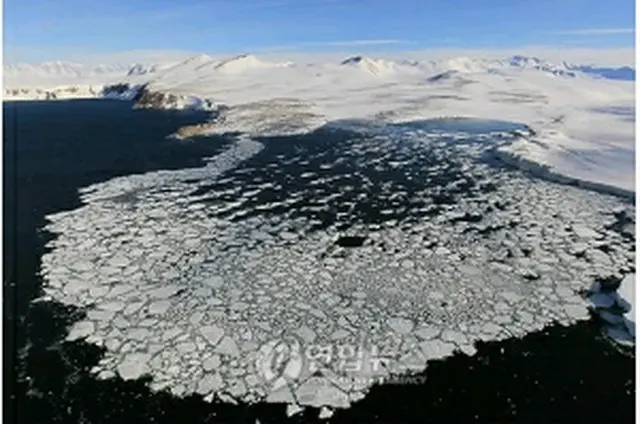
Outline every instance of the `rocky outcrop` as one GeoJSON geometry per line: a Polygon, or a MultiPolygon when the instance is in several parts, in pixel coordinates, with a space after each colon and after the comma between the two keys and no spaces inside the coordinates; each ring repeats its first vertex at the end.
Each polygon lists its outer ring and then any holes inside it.
{"type": "Polygon", "coordinates": [[[127,73],[127,77],[128,76],[146,75],[151,73],[155,73],[157,69],[155,65],[148,65],[136,64],[131,67],[127,73]]]}
{"type": "Polygon", "coordinates": [[[118,83],[104,86],[100,93],[102,97],[116,99],[137,101],[140,95],[140,93],[145,87],[145,85],[131,85],[127,83],[118,83]]]}
{"type": "Polygon", "coordinates": [[[118,84],[108,85],[103,88],[102,93],[103,95],[116,94],[122,94],[128,90],[130,89],[130,88],[129,84],[124,83],[120,83],[118,84]]]}
{"type": "Polygon", "coordinates": [[[147,108],[158,109],[177,108],[178,97],[177,95],[160,92],[151,91],[146,88],[141,89],[137,98],[134,108],[147,108]]]}
{"type": "Polygon", "coordinates": [[[176,137],[180,138],[184,138],[191,137],[203,134],[203,133],[214,128],[214,123],[199,123],[201,124],[190,125],[184,126],[178,129],[174,135],[176,137]]]}
{"type": "Polygon", "coordinates": [[[192,96],[176,95],[176,94],[150,90],[147,86],[143,86],[138,90],[136,95],[133,100],[136,102],[133,108],[144,109],[185,109],[208,110],[212,110],[214,106],[212,102],[206,99],[202,99],[192,96]]]}
{"type": "Polygon", "coordinates": [[[96,87],[85,85],[70,85],[46,89],[40,88],[8,88],[4,90],[4,95],[6,100],[53,100],[62,99],[85,98],[95,98],[99,93],[96,87]]]}
{"type": "MultiPolygon", "coordinates": [[[[26,89],[5,89],[4,92],[5,96],[11,96],[16,97],[22,95],[28,94],[30,90],[26,89]]],[[[41,89],[36,91],[41,92],[41,89]]]]}
{"type": "Polygon", "coordinates": [[[508,65],[515,68],[525,68],[532,69],[548,73],[557,76],[573,78],[576,78],[576,73],[566,67],[567,66],[554,64],[535,57],[531,57],[519,55],[514,55],[507,59],[508,65]]]}
{"type": "Polygon", "coordinates": [[[339,64],[344,67],[346,66],[358,68],[367,73],[374,75],[378,75],[390,73],[395,70],[395,66],[394,62],[380,59],[375,59],[362,56],[355,56],[345,59],[339,64]]]}

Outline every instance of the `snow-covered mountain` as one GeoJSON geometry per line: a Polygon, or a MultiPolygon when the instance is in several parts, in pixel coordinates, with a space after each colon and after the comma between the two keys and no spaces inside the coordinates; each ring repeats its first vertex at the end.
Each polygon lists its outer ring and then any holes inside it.
{"type": "Polygon", "coordinates": [[[4,64],[4,78],[5,86],[12,89],[29,87],[50,88],[56,84],[90,83],[112,82],[129,77],[140,77],[153,80],[158,79],[184,79],[221,74],[229,76],[250,72],[288,68],[307,69],[309,74],[326,74],[328,70],[355,69],[370,75],[382,77],[389,76],[401,70],[421,71],[435,79],[461,74],[499,73],[519,69],[539,72],[559,77],[574,78],[578,76],[620,80],[635,80],[635,69],[627,66],[617,68],[575,64],[565,62],[555,63],[540,58],[520,55],[514,55],[501,60],[473,59],[466,57],[456,57],[439,61],[418,61],[412,60],[394,61],[364,56],[355,56],[349,57],[332,66],[326,63],[312,64],[306,67],[299,67],[291,62],[268,62],[248,54],[227,58],[217,59],[212,56],[201,54],[177,63],[148,64],[148,63],[97,65],[58,61],[46,62],[39,64],[4,64]]]}
{"type": "Polygon", "coordinates": [[[255,70],[260,70],[292,66],[292,62],[280,63],[275,63],[263,61],[252,55],[247,54],[236,56],[230,58],[218,59],[208,55],[202,54],[187,59],[181,62],[163,68],[156,66],[152,67],[158,78],[168,78],[172,76],[189,76],[213,74],[229,74],[227,75],[239,74],[255,70]]]}
{"type": "Polygon", "coordinates": [[[12,88],[4,88],[4,99],[13,100],[57,100],[66,99],[95,98],[101,96],[102,86],[96,85],[72,84],[74,85],[63,85],[52,88],[46,89],[34,87],[12,88]]]}
{"type": "Polygon", "coordinates": [[[28,64],[24,63],[14,64],[4,64],[3,69],[3,80],[5,88],[13,89],[51,89],[65,85],[99,85],[121,81],[129,77],[147,76],[171,67],[172,63],[142,63],[90,64],[59,61],[54,61],[37,64],[28,64]]]}
{"type": "Polygon", "coordinates": [[[394,62],[386,60],[378,59],[362,56],[353,56],[344,60],[339,64],[342,66],[355,68],[372,75],[383,75],[396,71],[397,66],[394,62]]]}
{"type": "Polygon", "coordinates": [[[52,62],[45,62],[37,65],[31,64],[14,64],[4,65],[3,70],[5,80],[10,81],[17,79],[28,81],[28,80],[47,79],[55,79],[78,78],[117,75],[125,75],[130,69],[132,65],[126,64],[119,64],[107,65],[103,64],[93,65],[60,61],[54,61],[52,62]]]}
{"type": "Polygon", "coordinates": [[[288,67],[294,64],[290,62],[278,63],[265,62],[252,55],[245,54],[247,55],[242,55],[218,62],[215,66],[216,71],[230,74],[241,73],[253,70],[257,70],[271,68],[288,67]]]}
{"type": "Polygon", "coordinates": [[[136,64],[129,68],[128,73],[127,71],[127,76],[144,75],[150,74],[156,72],[158,68],[158,66],[154,64],[150,65],[136,64]]]}
{"type": "Polygon", "coordinates": [[[585,64],[576,64],[564,61],[560,63],[553,63],[539,58],[519,55],[515,55],[505,60],[507,66],[514,68],[533,69],[549,73],[558,76],[570,77],[587,76],[606,79],[629,81],[635,80],[635,69],[629,66],[613,67],[604,67],[585,64]]]}
{"type": "Polygon", "coordinates": [[[200,54],[202,55],[193,56],[166,68],[164,72],[169,73],[176,71],[180,71],[184,72],[200,70],[212,65],[216,64],[216,59],[210,56],[205,54],[200,54]]]}
{"type": "Polygon", "coordinates": [[[473,73],[486,72],[489,68],[486,60],[473,59],[466,57],[458,57],[446,60],[440,63],[436,62],[433,66],[442,68],[446,70],[450,70],[455,71],[462,73],[473,73]]]}
{"type": "Polygon", "coordinates": [[[508,67],[515,68],[528,69],[541,71],[552,75],[572,78],[577,76],[576,72],[567,67],[565,63],[558,64],[552,63],[536,57],[531,57],[519,55],[515,55],[506,59],[504,62],[508,67]]]}

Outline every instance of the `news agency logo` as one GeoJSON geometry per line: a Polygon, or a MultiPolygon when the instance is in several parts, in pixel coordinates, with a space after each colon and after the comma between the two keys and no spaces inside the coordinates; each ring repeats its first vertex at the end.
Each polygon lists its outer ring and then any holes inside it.
{"type": "Polygon", "coordinates": [[[375,345],[363,344],[313,344],[304,346],[294,335],[272,340],[260,346],[255,363],[256,372],[263,381],[274,391],[323,369],[329,369],[347,382],[353,380],[391,384],[423,384],[425,377],[419,375],[426,367],[427,358],[417,344],[412,351],[413,355],[408,355],[405,348],[403,360],[399,358],[401,351],[388,348],[384,350],[375,345]]]}
{"type": "Polygon", "coordinates": [[[259,376],[270,386],[272,391],[284,387],[290,381],[296,380],[301,374],[305,365],[304,354],[302,346],[298,340],[292,337],[289,337],[283,340],[280,339],[272,340],[265,344],[259,349],[255,365],[259,376]]]}

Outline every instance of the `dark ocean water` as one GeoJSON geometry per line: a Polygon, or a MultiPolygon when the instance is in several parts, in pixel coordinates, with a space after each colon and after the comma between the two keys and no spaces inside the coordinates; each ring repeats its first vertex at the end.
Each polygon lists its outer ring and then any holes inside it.
{"type": "MultiPolygon", "coordinates": [[[[118,176],[157,170],[200,166],[203,158],[217,153],[229,143],[226,138],[199,138],[185,143],[165,138],[180,126],[202,121],[203,115],[194,112],[134,111],[125,102],[84,100],[80,101],[4,103],[4,270],[4,356],[5,418],[8,422],[41,423],[254,422],[258,417],[261,423],[286,422],[285,405],[232,405],[208,404],[196,396],[178,400],[167,393],[151,394],[143,380],[131,382],[118,380],[98,381],[88,373],[101,355],[100,349],[82,342],[63,342],[66,326],[80,316],[78,310],[55,303],[30,303],[39,293],[38,262],[51,235],[41,231],[47,214],[79,207],[78,188],[118,176]]],[[[554,326],[520,339],[477,344],[478,354],[472,357],[460,355],[430,364],[423,383],[379,386],[351,409],[336,412],[330,422],[419,422],[423,423],[458,422],[586,422],[619,423],[634,422],[634,359],[621,355],[600,337],[598,327],[588,322],[569,327],[554,326]]],[[[304,415],[292,418],[290,422],[311,422],[317,419],[317,411],[307,410],[304,415]]],[[[306,143],[303,137],[290,145],[306,143]]],[[[286,148],[281,142],[276,151],[286,148]]]]}

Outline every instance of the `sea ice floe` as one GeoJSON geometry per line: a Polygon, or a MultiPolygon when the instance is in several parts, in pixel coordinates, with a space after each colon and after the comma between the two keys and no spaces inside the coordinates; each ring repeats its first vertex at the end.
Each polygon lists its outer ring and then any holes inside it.
{"type": "MultiPolygon", "coordinates": [[[[616,198],[528,178],[515,171],[496,170],[480,160],[483,150],[450,150],[445,143],[427,144],[419,133],[397,129],[384,136],[313,134],[307,139],[289,140],[237,141],[202,168],[123,177],[82,189],[83,207],[51,215],[46,229],[58,235],[42,259],[45,294],[54,300],[86,309],[86,318],[70,327],[68,338],[100,343],[107,350],[94,371],[102,377],[113,375],[132,380],[148,373],[154,390],[167,389],[178,396],[194,393],[231,402],[279,402],[320,408],[323,417],[362,398],[372,385],[393,373],[416,372],[427,360],[444,358],[457,350],[474,355],[474,342],[522,336],[557,321],[566,324],[588,317],[588,303],[577,293],[593,281],[633,265],[629,238],[602,219],[621,205],[616,198]],[[365,240],[357,246],[339,246],[337,240],[357,234],[365,240]],[[311,177],[329,181],[316,186],[310,184],[311,177]],[[464,178],[467,183],[453,187],[448,184],[464,178]],[[368,167],[368,161],[378,161],[379,169],[368,167]],[[122,201],[135,191],[135,201],[122,201]],[[340,162],[329,170],[325,164],[340,162]]],[[[630,331],[624,315],[615,315],[622,319],[611,331],[630,331]]],[[[596,296],[599,305],[609,305],[611,301],[596,296]]],[[[478,145],[470,135],[470,147],[478,145]]]]}
{"type": "Polygon", "coordinates": [[[635,299],[635,274],[627,274],[621,280],[618,288],[605,287],[600,283],[593,284],[588,294],[588,298],[594,310],[604,324],[604,332],[614,341],[623,345],[630,346],[635,346],[635,313],[634,309],[635,299]]]}

